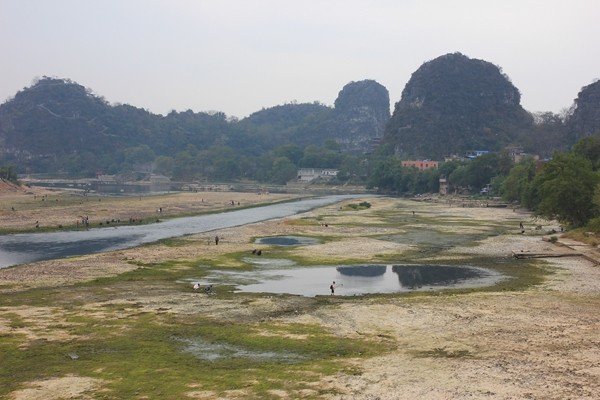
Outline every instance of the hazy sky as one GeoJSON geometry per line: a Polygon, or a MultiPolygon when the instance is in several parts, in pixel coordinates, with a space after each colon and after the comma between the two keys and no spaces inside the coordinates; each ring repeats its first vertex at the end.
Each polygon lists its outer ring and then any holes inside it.
{"type": "Polygon", "coordinates": [[[400,100],[402,90],[413,72],[423,63],[444,54],[458,52],[499,65],[522,94],[522,105],[529,111],[559,111],[571,106],[581,88],[600,78],[600,0],[296,0],[0,0],[0,104],[41,76],[68,78],[91,89],[111,103],[126,103],[165,115],[172,110],[219,111],[241,118],[261,109],[295,101],[300,103],[317,101],[331,106],[345,83],[367,79],[375,80],[389,89],[392,105],[400,100]]]}

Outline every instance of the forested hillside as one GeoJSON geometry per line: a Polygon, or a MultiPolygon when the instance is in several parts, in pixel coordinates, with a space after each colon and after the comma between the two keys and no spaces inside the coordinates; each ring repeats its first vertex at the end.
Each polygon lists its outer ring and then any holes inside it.
{"type": "Polygon", "coordinates": [[[263,143],[269,142],[278,145],[293,143],[300,146],[321,145],[331,139],[340,145],[340,151],[351,152],[361,154],[369,150],[373,139],[382,137],[386,125],[390,117],[390,101],[387,89],[373,80],[348,83],[339,93],[333,108],[318,103],[306,104],[289,104],[261,110],[239,122],[245,131],[252,132],[252,136],[263,143]]]}
{"type": "Polygon", "coordinates": [[[578,140],[583,137],[595,135],[600,135],[600,80],[595,82],[582,88],[576,100],[571,114],[568,120],[568,127],[569,133],[573,136],[574,140],[578,140]]]}
{"type": "MultiPolygon", "coordinates": [[[[224,113],[184,112],[172,112],[165,116],[153,114],[145,110],[128,105],[111,105],[90,90],[70,80],[44,77],[31,86],[17,93],[15,97],[0,106],[0,162],[17,164],[24,172],[62,172],[91,177],[98,169],[113,174],[137,165],[152,162],[157,159],[162,166],[178,162],[186,164],[185,157],[205,151],[235,158],[256,157],[284,145],[295,145],[303,149],[308,146],[320,147],[329,141],[337,142],[342,150],[353,150],[359,154],[363,152],[366,139],[381,137],[389,116],[389,97],[385,88],[373,81],[350,83],[340,94],[341,108],[332,108],[317,103],[307,104],[288,104],[261,110],[240,121],[227,117],[224,113]],[[352,95],[344,98],[345,91],[351,91],[352,95]],[[353,113],[357,109],[361,110],[361,115],[353,113]],[[369,104],[375,96],[377,102],[369,104]]],[[[186,175],[190,175],[188,163],[178,170],[187,169],[186,175]]],[[[204,170],[191,175],[206,175],[204,170]]],[[[173,172],[171,167],[162,172],[173,172]]]]}
{"type": "Polygon", "coordinates": [[[468,150],[499,150],[509,144],[518,142],[533,130],[533,118],[520,106],[520,93],[498,67],[488,62],[469,58],[459,53],[445,55],[425,63],[414,73],[402,92],[402,99],[396,104],[394,112],[385,132],[385,142],[391,146],[397,155],[408,157],[439,159],[452,154],[463,154],[468,150]]]}
{"type": "Polygon", "coordinates": [[[303,167],[337,168],[341,170],[340,178],[365,180],[380,157],[393,156],[402,159],[427,159],[440,160],[449,155],[462,155],[469,150],[501,151],[508,145],[521,145],[527,153],[550,158],[555,150],[566,151],[580,138],[600,134],[600,81],[582,88],[568,112],[557,114],[550,112],[531,114],[520,106],[520,92],[498,66],[454,52],[426,62],[412,74],[390,118],[390,100],[388,90],[374,80],[350,82],[341,89],[333,107],[319,103],[285,104],[260,110],[239,121],[221,112],[173,111],[164,117],[130,105],[109,103],[90,89],[69,80],[45,77],[20,91],[0,106],[0,166],[8,166],[19,173],[48,173],[79,177],[92,177],[98,170],[108,174],[130,174],[140,170],[163,174],[178,180],[211,179],[221,180],[248,179],[283,183],[295,177],[297,169],[303,167]]]}

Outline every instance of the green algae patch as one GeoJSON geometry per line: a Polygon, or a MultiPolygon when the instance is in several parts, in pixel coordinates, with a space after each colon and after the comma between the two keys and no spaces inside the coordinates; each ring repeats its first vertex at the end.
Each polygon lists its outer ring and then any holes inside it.
{"type": "MultiPolygon", "coordinates": [[[[317,326],[297,324],[247,324],[229,323],[193,316],[186,319],[172,315],[140,313],[119,318],[97,318],[81,316],[72,328],[73,340],[32,340],[24,347],[23,338],[17,335],[2,338],[0,345],[4,360],[0,368],[0,379],[6,383],[0,390],[0,396],[4,396],[29,381],[74,375],[95,378],[105,382],[104,389],[110,398],[158,398],[166,396],[170,398],[183,398],[193,385],[199,385],[205,390],[221,393],[231,390],[245,390],[254,398],[269,398],[268,391],[277,388],[291,392],[309,389],[311,384],[317,382],[323,374],[332,374],[346,367],[343,359],[379,354],[389,347],[370,340],[341,339],[317,326]]],[[[118,313],[123,310],[124,305],[112,305],[106,312],[118,313]]]]}
{"type": "Polygon", "coordinates": [[[357,203],[353,203],[347,204],[342,207],[341,208],[342,211],[358,211],[370,209],[371,205],[369,202],[363,201],[364,202],[357,203]]]}

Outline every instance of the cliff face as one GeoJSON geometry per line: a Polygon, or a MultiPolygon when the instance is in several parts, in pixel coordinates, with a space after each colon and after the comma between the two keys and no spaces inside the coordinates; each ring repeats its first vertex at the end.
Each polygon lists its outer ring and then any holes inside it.
{"type": "Polygon", "coordinates": [[[499,150],[506,145],[515,141],[531,129],[532,121],[530,115],[520,106],[520,93],[498,67],[486,61],[469,58],[459,53],[445,55],[425,63],[414,73],[402,92],[402,98],[395,106],[395,110],[385,131],[384,142],[392,146],[398,155],[412,157],[438,159],[450,154],[461,154],[468,150],[499,150]]]}
{"type": "Polygon", "coordinates": [[[390,105],[389,92],[385,87],[373,80],[365,80],[358,82],[352,82],[344,86],[335,102],[335,108],[333,122],[335,126],[335,139],[341,146],[343,150],[354,152],[363,152],[369,148],[374,139],[381,138],[390,119],[390,105]]]}
{"type": "Polygon", "coordinates": [[[568,131],[575,142],[583,137],[595,135],[600,135],[600,80],[587,86],[583,87],[579,93],[574,105],[574,109],[567,121],[568,131]]]}
{"type": "Polygon", "coordinates": [[[316,103],[310,104],[288,104],[261,110],[253,114],[241,121],[243,127],[269,138],[268,143],[281,145],[292,142],[303,146],[312,145],[322,145],[327,141],[332,140],[339,144],[340,150],[345,151],[363,153],[370,150],[373,139],[382,137],[390,116],[390,103],[388,89],[373,80],[363,80],[363,81],[347,83],[339,93],[333,108],[316,103]]]}

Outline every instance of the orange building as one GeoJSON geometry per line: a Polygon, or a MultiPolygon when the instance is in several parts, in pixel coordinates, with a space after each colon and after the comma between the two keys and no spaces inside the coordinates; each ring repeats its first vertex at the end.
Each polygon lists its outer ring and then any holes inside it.
{"type": "Polygon", "coordinates": [[[438,161],[424,160],[419,160],[417,161],[401,161],[402,166],[410,167],[413,166],[422,171],[423,170],[429,169],[433,168],[437,170],[439,162],[438,161]]]}

